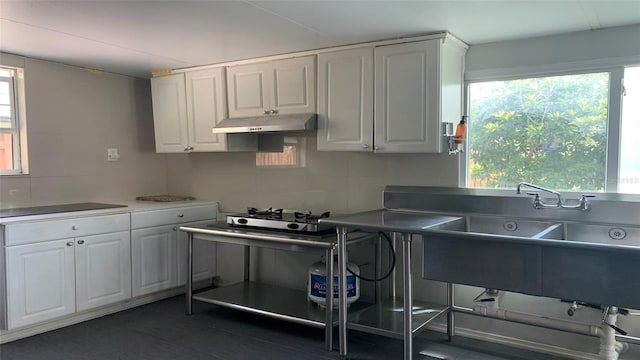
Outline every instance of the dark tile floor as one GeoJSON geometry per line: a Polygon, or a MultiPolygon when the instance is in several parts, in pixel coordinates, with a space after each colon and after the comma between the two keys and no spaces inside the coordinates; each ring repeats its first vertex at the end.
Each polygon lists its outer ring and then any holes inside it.
{"type": "MultiPolygon", "coordinates": [[[[172,298],[28,338],[0,345],[0,360],[37,360],[113,359],[160,360],[164,359],[259,360],[306,359],[312,360],[339,359],[338,351],[328,352],[324,350],[323,330],[261,317],[194,301],[194,316],[184,316],[184,295],[172,298]]],[[[452,342],[448,342],[444,334],[426,331],[414,340],[414,360],[434,359],[420,354],[425,352],[447,360],[561,360],[553,356],[525,351],[459,337],[455,337],[452,342]]],[[[353,331],[349,335],[349,360],[379,360],[402,359],[403,345],[401,341],[353,331]]]]}

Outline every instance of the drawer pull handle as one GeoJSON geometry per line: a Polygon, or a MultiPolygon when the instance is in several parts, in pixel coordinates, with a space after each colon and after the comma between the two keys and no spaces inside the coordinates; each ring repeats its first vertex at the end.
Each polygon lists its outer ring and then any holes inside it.
{"type": "Polygon", "coordinates": [[[183,216],[184,218],[184,214],[179,214],[178,217],[182,218],[183,216]]]}
{"type": "Polygon", "coordinates": [[[73,225],[72,228],[72,230],[79,230],[79,226],[75,225],[73,225]]]}
{"type": "Polygon", "coordinates": [[[72,246],[75,244],[72,242],[67,242],[66,245],[68,246],[72,246]]]}
{"type": "Polygon", "coordinates": [[[77,243],[81,245],[84,244],[85,241],[83,240],[78,240],[78,242],[77,243]]]}

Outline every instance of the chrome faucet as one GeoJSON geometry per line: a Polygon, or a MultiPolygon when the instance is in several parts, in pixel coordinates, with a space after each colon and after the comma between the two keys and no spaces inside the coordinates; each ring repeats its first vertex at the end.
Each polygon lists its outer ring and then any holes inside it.
{"type": "Polygon", "coordinates": [[[544,203],[540,198],[539,193],[535,192],[530,192],[526,194],[535,196],[534,202],[534,206],[537,208],[562,207],[563,203],[561,195],[559,192],[546,188],[533,184],[525,182],[521,182],[517,185],[516,192],[517,194],[521,194],[521,190],[522,186],[525,186],[539,190],[553,194],[557,197],[557,201],[556,205],[548,204],[544,203]]]}
{"type": "Polygon", "coordinates": [[[528,195],[534,196],[534,206],[536,209],[551,208],[574,209],[582,211],[587,211],[591,209],[591,205],[588,200],[588,199],[596,196],[592,195],[583,194],[580,199],[576,205],[566,205],[563,200],[562,196],[559,192],[546,188],[531,183],[525,182],[521,182],[517,185],[516,192],[517,194],[521,194],[521,188],[524,186],[539,190],[555,195],[557,198],[556,204],[550,204],[544,203],[540,196],[539,192],[527,192],[528,195]]]}

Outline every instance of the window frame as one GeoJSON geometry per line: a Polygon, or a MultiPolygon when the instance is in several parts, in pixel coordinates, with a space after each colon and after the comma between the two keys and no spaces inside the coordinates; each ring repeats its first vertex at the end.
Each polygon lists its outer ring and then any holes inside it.
{"type": "Polygon", "coordinates": [[[12,127],[9,129],[0,129],[0,133],[12,133],[13,159],[13,169],[4,170],[0,168],[0,176],[29,175],[28,156],[26,114],[24,78],[24,69],[20,67],[0,65],[0,69],[12,71],[10,87],[12,103],[12,127]]]}
{"type": "MultiPolygon", "coordinates": [[[[292,146],[295,150],[295,164],[287,164],[289,165],[281,164],[274,165],[266,164],[258,164],[258,158],[262,153],[260,152],[256,153],[256,161],[255,166],[259,169],[291,169],[306,168],[306,138],[301,136],[284,136],[283,141],[283,146],[292,146]]],[[[267,153],[271,153],[268,150],[267,153]]]]}
{"type": "MultiPolygon", "coordinates": [[[[480,76],[475,79],[465,79],[464,88],[464,114],[468,114],[470,105],[470,85],[475,83],[516,80],[545,77],[597,73],[609,73],[609,87],[606,158],[605,171],[605,193],[617,193],[620,174],[621,128],[622,120],[623,85],[624,71],[626,67],[636,66],[632,64],[617,64],[612,66],[589,66],[582,68],[577,67],[571,70],[565,69],[555,70],[551,69],[528,72],[522,72],[492,76],[480,76]]],[[[469,150],[464,152],[460,158],[459,187],[469,188],[468,178],[469,164],[469,150]]],[[[468,128],[472,131],[473,119],[469,119],[468,128]]],[[[494,189],[500,191],[511,191],[511,189],[494,189]]],[[[568,193],[582,193],[584,192],[562,191],[568,193]]],[[[468,145],[468,140],[465,140],[465,150],[468,145]]]]}

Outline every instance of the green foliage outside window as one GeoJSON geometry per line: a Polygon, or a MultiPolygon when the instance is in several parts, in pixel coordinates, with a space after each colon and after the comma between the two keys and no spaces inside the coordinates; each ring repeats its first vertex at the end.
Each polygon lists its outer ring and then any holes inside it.
{"type": "Polygon", "coordinates": [[[584,74],[472,84],[470,89],[469,152],[469,178],[471,187],[513,188],[521,181],[530,182],[556,189],[602,191],[605,186],[609,73],[584,74]]]}

